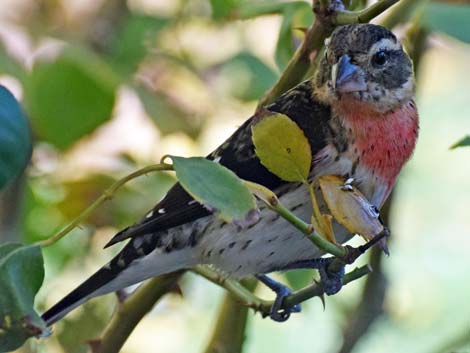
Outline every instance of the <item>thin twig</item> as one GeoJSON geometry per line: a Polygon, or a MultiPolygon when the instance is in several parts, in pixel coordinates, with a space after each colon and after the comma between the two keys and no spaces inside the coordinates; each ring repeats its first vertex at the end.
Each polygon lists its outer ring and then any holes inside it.
{"type": "Polygon", "coordinates": [[[89,217],[91,213],[95,211],[102,203],[113,198],[117,190],[127,183],[128,181],[151,172],[162,171],[168,171],[173,169],[171,165],[163,163],[144,167],[124,177],[117,181],[101,194],[102,195],[97,199],[77,217],[70,222],[67,226],[51,237],[45,240],[38,242],[37,245],[44,247],[52,245],[61,239],[89,217]]]}
{"type": "Polygon", "coordinates": [[[312,243],[322,250],[335,256],[344,257],[348,252],[342,247],[330,242],[317,233],[313,227],[296,216],[284,206],[280,202],[275,193],[262,185],[247,181],[245,183],[261,201],[265,203],[270,208],[302,232],[312,243]]]}
{"type": "Polygon", "coordinates": [[[380,0],[367,8],[359,11],[349,12],[351,11],[345,11],[337,12],[332,18],[332,23],[337,26],[355,23],[366,23],[370,21],[374,18],[381,14],[393,5],[397,3],[400,0],[380,0]]]}

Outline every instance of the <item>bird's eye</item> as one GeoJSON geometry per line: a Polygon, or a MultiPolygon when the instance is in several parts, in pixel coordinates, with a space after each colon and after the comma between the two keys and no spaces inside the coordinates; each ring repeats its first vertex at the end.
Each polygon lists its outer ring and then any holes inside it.
{"type": "Polygon", "coordinates": [[[376,66],[382,66],[386,63],[387,59],[387,54],[384,50],[380,50],[375,54],[374,55],[372,59],[372,63],[376,66]]]}

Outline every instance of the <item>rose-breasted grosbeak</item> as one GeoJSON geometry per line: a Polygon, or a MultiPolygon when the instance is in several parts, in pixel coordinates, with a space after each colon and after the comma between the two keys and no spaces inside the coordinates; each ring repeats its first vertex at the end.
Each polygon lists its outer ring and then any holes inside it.
{"type": "MultiPolygon", "coordinates": [[[[311,146],[313,160],[310,177],[333,174],[355,179],[354,183],[373,204],[380,208],[388,196],[401,169],[412,153],[418,133],[418,116],[414,100],[414,80],[412,63],[394,34],[382,27],[369,24],[358,24],[338,27],[327,42],[325,53],[315,77],[296,86],[248,120],[224,143],[207,157],[234,171],[241,178],[261,184],[274,191],[285,206],[302,219],[309,219],[312,212],[308,190],[297,183],[284,182],[262,165],[254,150],[251,127],[264,116],[274,113],[282,113],[291,118],[303,131],[311,146]]],[[[294,267],[296,263],[301,263],[321,256],[321,252],[302,234],[277,214],[260,205],[261,216],[257,222],[243,229],[222,221],[197,202],[177,183],[157,205],[141,221],[117,234],[108,245],[130,238],[129,242],[117,256],[43,315],[46,322],[50,325],[90,298],[121,289],[154,276],[200,264],[211,264],[232,276],[258,275],[294,267]]],[[[352,236],[336,223],[334,227],[338,242],[344,242],[352,236]]]]}

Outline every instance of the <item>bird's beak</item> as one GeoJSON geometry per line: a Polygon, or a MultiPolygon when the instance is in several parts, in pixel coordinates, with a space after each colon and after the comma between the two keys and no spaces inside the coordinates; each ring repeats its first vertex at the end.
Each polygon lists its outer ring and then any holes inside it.
{"type": "Polygon", "coordinates": [[[365,80],[365,75],[362,69],[355,65],[350,62],[350,56],[346,55],[341,56],[337,64],[333,65],[332,69],[331,78],[335,91],[339,93],[348,93],[361,91],[365,91],[367,87],[365,80]]]}

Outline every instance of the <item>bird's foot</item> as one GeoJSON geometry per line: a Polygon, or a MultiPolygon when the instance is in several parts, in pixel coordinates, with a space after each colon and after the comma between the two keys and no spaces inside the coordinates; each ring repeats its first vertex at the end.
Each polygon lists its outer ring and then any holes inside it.
{"type": "Polygon", "coordinates": [[[323,262],[323,266],[319,267],[318,269],[320,276],[320,284],[323,288],[325,294],[332,295],[338,293],[341,289],[343,285],[343,280],[345,273],[345,265],[337,266],[330,266],[335,258],[328,258],[323,262]]]}
{"type": "Polygon", "coordinates": [[[324,293],[328,295],[332,295],[338,292],[342,287],[343,283],[343,279],[345,272],[345,264],[341,264],[338,262],[332,263],[337,258],[333,257],[326,258],[317,258],[315,259],[298,261],[290,264],[281,270],[302,269],[318,269],[320,276],[320,280],[319,284],[323,287],[324,293]]]}
{"type": "Polygon", "coordinates": [[[284,298],[291,294],[292,292],[288,287],[276,281],[265,275],[257,275],[256,277],[264,284],[276,293],[276,297],[270,311],[270,318],[275,321],[280,322],[284,322],[290,317],[291,313],[296,313],[301,311],[300,303],[291,307],[286,308],[283,306],[284,298]]]}

